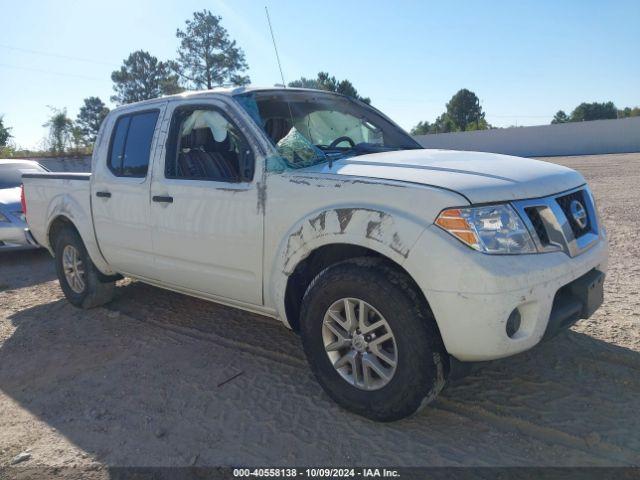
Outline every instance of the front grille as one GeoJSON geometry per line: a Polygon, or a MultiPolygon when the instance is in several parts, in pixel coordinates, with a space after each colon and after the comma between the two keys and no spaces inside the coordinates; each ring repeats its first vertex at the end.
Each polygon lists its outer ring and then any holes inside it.
{"type": "Polygon", "coordinates": [[[571,210],[571,205],[574,200],[579,202],[586,211],[587,203],[584,193],[584,190],[578,190],[567,195],[559,197],[556,200],[566,217],[568,221],[575,238],[578,238],[591,231],[591,218],[590,220],[587,209],[587,220],[584,227],[580,226],[575,219],[571,210]]]}
{"type": "Polygon", "coordinates": [[[514,201],[512,204],[519,214],[533,238],[539,252],[554,252],[563,251],[573,258],[597,243],[600,237],[598,221],[590,191],[588,187],[584,186],[577,190],[552,196],[514,201]]]}
{"type": "Polygon", "coordinates": [[[550,240],[545,226],[543,222],[539,211],[537,207],[527,207],[525,211],[530,220],[536,234],[541,244],[545,246],[550,244],[550,240]]]}

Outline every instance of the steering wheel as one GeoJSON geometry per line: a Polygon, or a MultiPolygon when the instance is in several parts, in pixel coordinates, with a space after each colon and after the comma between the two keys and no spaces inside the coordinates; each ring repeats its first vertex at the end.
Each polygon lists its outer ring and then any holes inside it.
{"type": "Polygon", "coordinates": [[[337,145],[341,143],[346,141],[350,144],[351,148],[353,148],[357,145],[355,143],[350,137],[346,136],[342,136],[337,138],[333,141],[331,143],[328,147],[329,149],[333,149],[337,147],[337,145]]]}

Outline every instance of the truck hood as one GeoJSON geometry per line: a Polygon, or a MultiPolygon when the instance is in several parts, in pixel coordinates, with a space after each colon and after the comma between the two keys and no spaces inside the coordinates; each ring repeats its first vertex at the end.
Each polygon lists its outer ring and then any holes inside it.
{"type": "Polygon", "coordinates": [[[532,198],[546,196],[577,187],[585,183],[584,178],[576,171],[559,165],[531,159],[490,153],[459,151],[420,149],[369,154],[346,158],[334,162],[331,169],[326,162],[300,171],[342,175],[402,181],[433,186],[455,191],[463,195],[472,203],[482,203],[532,198]]]}
{"type": "Polygon", "coordinates": [[[0,189],[0,209],[7,211],[17,211],[21,210],[21,191],[20,187],[0,189]]]}

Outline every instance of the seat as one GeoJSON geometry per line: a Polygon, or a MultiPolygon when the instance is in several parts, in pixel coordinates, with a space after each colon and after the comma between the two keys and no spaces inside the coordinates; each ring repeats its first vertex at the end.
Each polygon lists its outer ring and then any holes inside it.
{"type": "Polygon", "coordinates": [[[193,129],[189,136],[183,139],[183,148],[178,162],[183,178],[206,179],[237,180],[238,176],[238,169],[233,163],[229,157],[235,156],[237,165],[237,157],[234,151],[230,151],[228,145],[226,152],[222,147],[225,142],[229,145],[228,138],[223,142],[215,142],[212,134],[209,128],[193,129]],[[184,147],[185,143],[190,146],[188,152],[184,147]]]}

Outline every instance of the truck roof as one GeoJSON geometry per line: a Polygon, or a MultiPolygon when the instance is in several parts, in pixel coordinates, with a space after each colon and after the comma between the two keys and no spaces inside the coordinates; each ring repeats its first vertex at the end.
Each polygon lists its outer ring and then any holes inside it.
{"type": "Polygon", "coordinates": [[[186,91],[178,94],[164,96],[152,99],[122,105],[117,107],[114,111],[135,106],[150,105],[172,99],[187,99],[219,95],[232,96],[240,94],[261,91],[284,91],[315,92],[344,96],[339,93],[316,89],[292,87],[274,86],[270,87],[252,86],[230,87],[217,87],[207,90],[186,91]]]}

